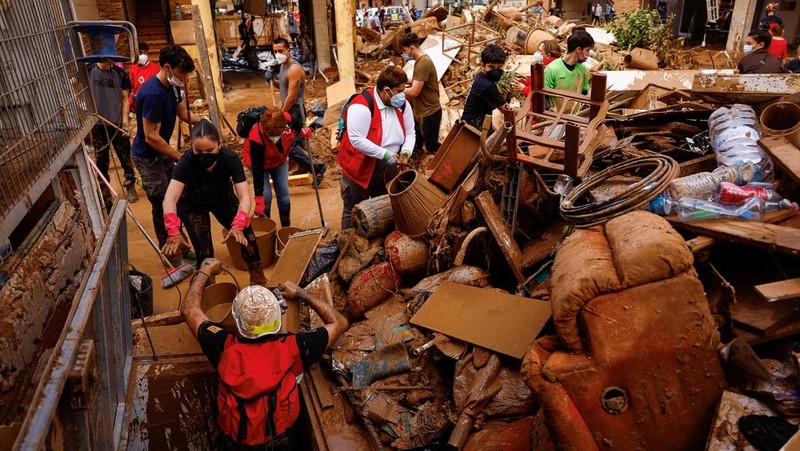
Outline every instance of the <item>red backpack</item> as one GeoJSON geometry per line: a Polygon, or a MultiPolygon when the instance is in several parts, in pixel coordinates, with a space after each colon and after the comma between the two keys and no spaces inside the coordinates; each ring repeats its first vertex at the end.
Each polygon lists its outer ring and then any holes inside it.
{"type": "Polygon", "coordinates": [[[257,445],[262,444],[283,433],[293,425],[299,414],[300,408],[297,379],[303,372],[301,359],[294,334],[263,342],[248,342],[240,341],[235,334],[229,334],[217,368],[220,380],[218,395],[218,423],[221,431],[238,444],[247,445],[257,445]]]}

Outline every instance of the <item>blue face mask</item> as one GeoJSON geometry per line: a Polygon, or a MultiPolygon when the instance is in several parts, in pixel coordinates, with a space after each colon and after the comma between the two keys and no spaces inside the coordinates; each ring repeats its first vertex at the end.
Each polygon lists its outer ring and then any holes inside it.
{"type": "Polygon", "coordinates": [[[402,56],[405,61],[410,61],[414,58],[413,57],[405,53],[403,53],[402,56]]]}
{"type": "Polygon", "coordinates": [[[404,106],[406,101],[406,97],[404,92],[400,92],[392,96],[390,100],[390,104],[394,107],[396,108],[400,108],[404,106]]]}

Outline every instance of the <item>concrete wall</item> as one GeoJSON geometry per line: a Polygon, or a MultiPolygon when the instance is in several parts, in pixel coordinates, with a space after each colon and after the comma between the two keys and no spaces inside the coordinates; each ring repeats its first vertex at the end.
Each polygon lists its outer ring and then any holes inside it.
{"type": "Polygon", "coordinates": [[[36,365],[42,356],[41,341],[51,339],[54,343],[61,331],[66,314],[53,320],[61,324],[49,324],[53,311],[68,312],[70,303],[82,279],[94,247],[94,239],[88,225],[88,216],[81,202],[67,190],[76,185],[69,174],[63,173],[56,181],[64,194],[60,205],[40,236],[10,275],[9,279],[0,291],[0,396],[13,389],[21,389],[21,384],[29,384],[31,380],[20,380],[22,375],[29,379],[33,372],[25,372],[32,365],[36,365]],[[46,328],[49,333],[43,338],[46,328]]]}

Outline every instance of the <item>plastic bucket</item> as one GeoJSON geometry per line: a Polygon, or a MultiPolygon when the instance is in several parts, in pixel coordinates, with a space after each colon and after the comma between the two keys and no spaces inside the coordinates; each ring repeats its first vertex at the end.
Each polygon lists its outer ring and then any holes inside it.
{"type": "MultiPolygon", "coordinates": [[[[255,217],[251,219],[252,227],[256,236],[256,241],[262,263],[261,268],[269,267],[274,262],[275,254],[275,233],[277,225],[274,221],[269,218],[263,217],[255,217]]],[[[225,242],[227,247],[235,268],[244,271],[248,270],[247,266],[242,257],[241,250],[241,246],[232,238],[225,242]]]]}
{"type": "Polygon", "coordinates": [[[800,147],[800,106],[794,103],[788,102],[777,102],[765,108],[760,117],[761,125],[765,135],[780,136],[784,136],[797,147],[800,147]]]}
{"type": "Polygon", "coordinates": [[[235,331],[235,323],[231,311],[232,302],[238,292],[237,285],[232,282],[221,282],[210,285],[205,288],[204,295],[201,304],[201,308],[206,314],[212,322],[219,323],[227,330],[235,331]]]}
{"type": "Polygon", "coordinates": [[[275,254],[279,259],[282,254],[283,250],[288,242],[291,235],[298,232],[302,231],[303,229],[296,227],[283,227],[277,230],[277,234],[275,254]]]}
{"type": "Polygon", "coordinates": [[[152,315],[153,311],[153,301],[152,280],[148,275],[137,270],[132,267],[129,271],[129,290],[131,301],[131,318],[134,319],[152,315]],[[134,282],[134,278],[141,277],[141,283],[138,288],[134,282]]]}

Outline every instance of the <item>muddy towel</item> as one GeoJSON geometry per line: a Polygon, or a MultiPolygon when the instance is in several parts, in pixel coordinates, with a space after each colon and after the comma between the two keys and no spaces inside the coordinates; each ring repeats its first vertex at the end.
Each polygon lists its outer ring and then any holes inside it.
{"type": "Polygon", "coordinates": [[[716,351],[719,339],[701,284],[693,268],[693,256],[680,235],[661,217],[638,210],[612,220],[603,226],[578,230],[569,237],[556,255],[552,278],[551,300],[557,335],[538,339],[525,354],[522,371],[527,383],[541,403],[549,431],[559,449],[595,450],[600,448],[661,450],[700,449],[704,443],[715,407],[725,383],[716,351]]]}

